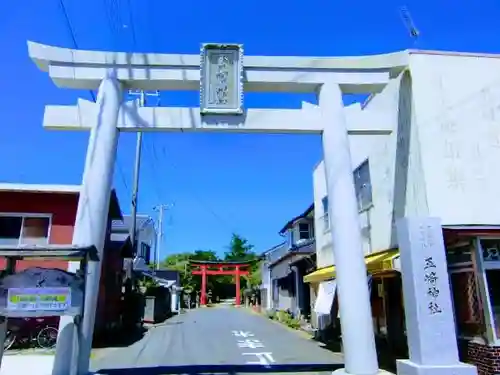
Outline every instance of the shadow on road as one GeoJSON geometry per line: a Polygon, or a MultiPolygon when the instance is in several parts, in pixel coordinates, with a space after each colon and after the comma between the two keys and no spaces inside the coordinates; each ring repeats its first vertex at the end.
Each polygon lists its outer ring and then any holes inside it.
{"type": "MultiPolygon", "coordinates": [[[[392,353],[390,349],[386,343],[380,340],[376,340],[377,350],[377,355],[380,369],[393,373],[397,372],[396,371],[396,359],[405,359],[407,358],[397,356],[392,353]]],[[[342,346],[340,341],[335,340],[331,340],[327,342],[322,341],[314,338],[310,338],[317,342],[319,347],[321,348],[337,354],[342,353],[342,346]]]]}
{"type": "Polygon", "coordinates": [[[112,347],[116,348],[127,347],[133,344],[142,339],[147,331],[147,328],[142,326],[140,327],[135,327],[127,329],[118,330],[113,332],[108,332],[94,339],[93,348],[99,349],[112,347]]]}

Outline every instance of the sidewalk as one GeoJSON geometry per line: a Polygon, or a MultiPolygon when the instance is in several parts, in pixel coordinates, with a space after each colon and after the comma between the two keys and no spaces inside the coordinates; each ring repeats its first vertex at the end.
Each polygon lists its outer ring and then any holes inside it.
{"type": "MultiPolygon", "coordinates": [[[[53,367],[55,355],[54,350],[47,351],[41,350],[20,350],[4,355],[2,361],[0,371],[0,375],[16,375],[23,374],[46,375],[51,375],[53,367]]],[[[101,349],[92,349],[91,361],[99,358],[115,350],[115,348],[105,348],[101,349]]]]}
{"type": "Polygon", "coordinates": [[[54,355],[48,354],[21,354],[19,355],[5,355],[2,360],[0,371],[0,375],[36,374],[37,375],[51,375],[54,361],[54,355]]]}

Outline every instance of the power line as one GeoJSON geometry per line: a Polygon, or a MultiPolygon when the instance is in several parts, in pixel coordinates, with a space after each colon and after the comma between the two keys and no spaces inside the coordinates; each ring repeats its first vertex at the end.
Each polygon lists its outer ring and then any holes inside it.
{"type": "Polygon", "coordinates": [[[116,42],[112,18],[111,13],[116,14],[116,12],[111,12],[110,14],[110,10],[106,0],[104,0],[104,8],[106,16],[110,29],[112,44],[116,45],[117,44],[116,42]]]}
{"type": "MultiPolygon", "coordinates": [[[[66,23],[69,32],[75,49],[78,49],[78,46],[75,35],[74,30],[71,23],[66,7],[64,3],[64,0],[60,0],[60,3],[66,23]]],[[[96,102],[96,98],[95,95],[92,90],[88,90],[94,102],[96,102]]]]}
{"type": "MultiPolygon", "coordinates": [[[[235,233],[235,231],[230,224],[213,210],[207,202],[200,197],[192,187],[191,193],[198,202],[202,206],[220,223],[231,231],[231,233],[235,233]]],[[[137,38],[135,25],[132,8],[131,0],[127,0],[129,11],[129,19],[133,49],[137,49],[137,38]]],[[[144,142],[144,149],[152,156],[153,162],[151,163],[153,171],[157,170],[155,165],[159,164],[159,158],[155,146],[155,142],[151,142],[151,148],[148,147],[148,143],[144,142]]],[[[166,155],[165,146],[162,150],[167,161],[171,163],[174,168],[178,168],[175,162],[166,155]]],[[[155,191],[159,198],[163,195],[158,192],[158,187],[155,180],[153,184],[155,191]]],[[[107,10],[108,20],[112,29],[112,19],[107,10]]],[[[144,99],[144,92],[141,91],[137,93],[144,99]]],[[[157,90],[155,96],[159,97],[159,93],[157,90]]],[[[157,36],[153,33],[153,38],[157,36]]],[[[129,94],[134,94],[133,92],[129,92],[129,94]]],[[[153,172],[158,175],[161,174],[153,172]]]]}
{"type": "MultiPolygon", "coordinates": [[[[73,43],[73,47],[78,50],[78,45],[75,34],[67,9],[65,5],[64,0],[60,0],[60,3],[61,7],[64,17],[66,25],[73,43]]],[[[128,185],[125,178],[124,173],[117,159],[118,173],[126,190],[128,191],[128,185]]],[[[96,102],[96,97],[93,91],[92,90],[88,90],[93,101],[96,102]]]]}
{"type": "Polygon", "coordinates": [[[127,0],[128,4],[129,12],[129,19],[132,35],[132,37],[134,49],[135,50],[137,46],[137,42],[136,38],[134,22],[132,10],[131,5],[131,1],[129,0],[127,0]]]}
{"type": "MultiPolygon", "coordinates": [[[[186,186],[191,192],[194,197],[199,203],[204,208],[218,221],[231,232],[231,234],[238,232],[226,220],[216,213],[206,201],[196,192],[195,188],[188,183],[186,186]]],[[[165,144],[162,149],[163,153],[165,157],[175,169],[179,170],[178,165],[174,162],[172,158],[168,158],[166,151],[167,146],[165,144]]]]}

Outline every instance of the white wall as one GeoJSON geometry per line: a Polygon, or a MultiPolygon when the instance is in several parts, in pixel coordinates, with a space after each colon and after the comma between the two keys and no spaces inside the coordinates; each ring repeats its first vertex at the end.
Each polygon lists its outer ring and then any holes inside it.
{"type": "MultiPolygon", "coordinates": [[[[410,70],[393,79],[381,93],[374,96],[362,111],[358,105],[345,108],[348,125],[355,121],[383,120],[393,128],[392,135],[364,136],[350,136],[353,169],[369,157],[372,187],[373,207],[367,211],[360,213],[360,227],[364,236],[364,253],[382,251],[398,245],[393,224],[396,218],[406,215],[427,215],[441,217],[443,225],[476,224],[500,224],[500,205],[498,197],[500,174],[497,170],[500,163],[500,58],[413,53],[410,58],[410,70]]],[[[321,199],[325,196],[326,188],[324,165],[320,162],[313,174],[318,268],[333,264],[330,234],[323,232],[321,199]]]]}
{"type": "Polygon", "coordinates": [[[461,56],[429,54],[412,54],[410,64],[413,81],[414,116],[412,125],[418,129],[417,139],[419,143],[424,184],[426,188],[429,215],[441,217],[443,224],[500,224],[500,205],[499,198],[500,176],[499,170],[500,160],[500,56],[461,56]]]}
{"type": "Polygon", "coordinates": [[[325,170],[323,161],[321,161],[313,171],[313,182],[314,204],[314,225],[316,246],[317,262],[317,267],[320,268],[333,264],[333,254],[331,244],[331,239],[330,230],[326,231],[323,219],[323,211],[322,200],[326,195],[326,189],[325,170]]]}
{"type": "MultiPolygon", "coordinates": [[[[363,245],[365,254],[390,248],[391,241],[392,193],[392,177],[394,173],[394,154],[392,145],[396,143],[396,134],[389,135],[353,135],[349,136],[353,170],[368,158],[369,160],[372,185],[372,196],[374,204],[372,208],[360,213],[360,228],[363,234],[363,245]]],[[[396,128],[397,121],[395,113],[398,97],[399,77],[390,82],[383,92],[371,99],[363,110],[359,104],[350,106],[345,108],[346,120],[350,125],[355,121],[368,121],[372,116],[382,120],[396,128]]],[[[333,251],[331,243],[331,235],[330,231],[324,233],[322,219],[323,212],[321,199],[326,195],[326,184],[324,163],[320,162],[313,172],[313,185],[314,191],[317,258],[318,269],[334,263],[333,251]]]]}

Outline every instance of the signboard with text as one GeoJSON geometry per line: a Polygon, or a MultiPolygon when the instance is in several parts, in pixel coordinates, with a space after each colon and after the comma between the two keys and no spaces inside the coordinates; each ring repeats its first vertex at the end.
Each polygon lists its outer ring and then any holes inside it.
{"type": "Polygon", "coordinates": [[[58,269],[48,269],[34,267],[0,278],[0,316],[13,317],[36,317],[66,315],[80,315],[83,304],[83,297],[84,281],[83,277],[58,269]]]}
{"type": "Polygon", "coordinates": [[[71,306],[71,288],[65,287],[61,287],[59,288],[12,288],[8,289],[7,310],[12,311],[37,311],[41,310],[46,311],[62,312],[68,310],[71,306]]]}
{"type": "Polygon", "coordinates": [[[239,115],[243,114],[243,46],[238,44],[204,44],[201,49],[200,100],[200,110],[202,115],[212,114],[213,115],[239,115]]]}
{"type": "Polygon", "coordinates": [[[425,218],[403,218],[398,221],[397,225],[401,264],[401,270],[410,361],[420,365],[433,366],[442,366],[458,362],[458,352],[453,310],[452,306],[446,255],[440,219],[424,217],[425,218]]]}

